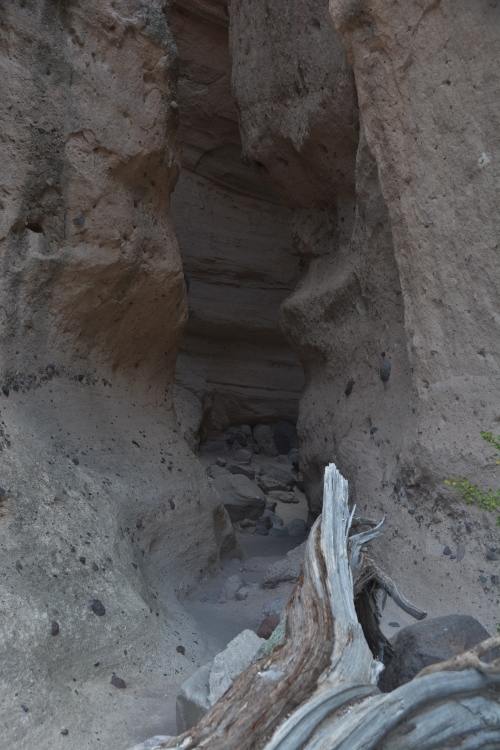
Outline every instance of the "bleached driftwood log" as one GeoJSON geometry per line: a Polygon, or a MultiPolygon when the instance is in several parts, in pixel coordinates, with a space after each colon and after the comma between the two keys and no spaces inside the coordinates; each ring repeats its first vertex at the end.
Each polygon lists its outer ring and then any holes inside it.
{"type": "MultiPolygon", "coordinates": [[[[426,670],[409,683],[388,694],[382,694],[375,685],[382,666],[380,659],[390,646],[380,631],[378,611],[375,596],[377,588],[383,588],[403,609],[419,619],[426,616],[403,597],[392,582],[370,559],[362,549],[365,544],[380,533],[383,522],[366,531],[349,536],[354,514],[348,510],[348,484],[332,463],[325,471],[323,515],[312,528],[307,547],[303,573],[285,610],[282,639],[269,655],[257,661],[245,671],[195,727],[177,738],[151,739],[134,750],[159,750],[163,748],[222,750],[426,750],[451,746],[464,750],[500,748],[500,659],[487,665],[481,659],[485,652],[500,645],[500,636],[491,639],[467,654],[426,670]]],[[[362,519],[365,525],[373,525],[369,519],[362,519]]]]}

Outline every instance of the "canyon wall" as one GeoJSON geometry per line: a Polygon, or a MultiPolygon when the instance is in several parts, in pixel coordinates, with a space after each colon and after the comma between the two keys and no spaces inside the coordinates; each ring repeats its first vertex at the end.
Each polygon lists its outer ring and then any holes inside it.
{"type": "Polygon", "coordinates": [[[169,18],[179,51],[179,102],[181,126],[182,166],[181,176],[172,198],[172,220],[180,247],[184,269],[188,277],[190,316],[182,341],[177,370],[179,396],[189,393],[199,399],[203,416],[202,435],[215,434],[233,424],[266,422],[285,417],[296,422],[299,396],[303,386],[303,372],[296,355],[281,333],[278,317],[279,306],[292,291],[299,276],[299,256],[291,253],[289,212],[275,192],[261,180],[258,171],[253,169],[244,155],[238,124],[238,114],[231,92],[231,62],[229,52],[229,10],[226,2],[193,2],[186,0],[173,3],[169,18]]]}
{"type": "Polygon", "coordinates": [[[387,512],[392,543],[375,548],[379,560],[428,612],[467,611],[494,627],[495,596],[488,581],[495,568],[484,555],[497,544],[493,518],[460,504],[444,484],[444,478],[462,473],[485,486],[497,484],[494,460],[480,434],[481,428],[498,432],[498,211],[498,76],[493,73],[498,52],[498,11],[496,4],[406,3],[325,2],[306,0],[299,4],[232,0],[230,41],[233,60],[233,92],[238,105],[244,151],[290,209],[293,246],[303,259],[305,268],[294,293],[283,303],[280,313],[282,328],[303,362],[307,380],[300,404],[298,427],[301,440],[301,465],[313,518],[321,511],[322,468],[333,459],[350,481],[350,493],[361,511],[375,517],[387,512]],[[443,571],[443,547],[452,542],[467,549],[467,564],[443,571]],[[478,586],[479,572],[487,584],[478,586]]]}
{"type": "Polygon", "coordinates": [[[192,452],[180,437],[172,404],[175,360],[188,309],[180,255],[169,217],[169,194],[179,173],[177,51],[160,2],[139,3],[132,0],[78,2],[33,2],[1,2],[0,27],[2,180],[0,186],[1,310],[0,532],[1,732],[3,747],[50,747],[123,747],[155,731],[169,730],[165,695],[201,662],[203,645],[178,600],[198,581],[219,569],[219,558],[235,549],[230,521],[192,452]],[[109,684],[114,673],[127,683],[127,691],[109,684]],[[188,656],[175,650],[182,643],[188,656]]]}

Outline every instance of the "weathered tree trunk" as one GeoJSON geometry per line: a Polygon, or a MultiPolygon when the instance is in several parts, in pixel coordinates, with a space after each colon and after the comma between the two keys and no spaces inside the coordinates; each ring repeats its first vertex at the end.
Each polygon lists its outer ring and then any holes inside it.
{"type": "MultiPolygon", "coordinates": [[[[390,646],[379,629],[379,614],[375,598],[377,588],[384,588],[403,609],[419,619],[426,616],[403,598],[393,583],[370,559],[363,550],[364,544],[379,534],[383,522],[367,531],[349,536],[355,512],[348,509],[348,484],[332,463],[325,471],[323,513],[311,530],[306,552],[303,574],[288,603],[281,623],[282,639],[267,657],[258,660],[239,676],[225,694],[193,728],[177,738],[154,738],[139,746],[135,750],[158,750],[162,748],[225,750],[371,750],[426,750],[451,746],[464,750],[500,748],[500,659],[488,664],[480,661],[484,653],[500,645],[500,636],[492,638],[466,654],[425,670],[412,681],[388,694],[382,694],[375,685],[383,664],[378,660],[390,646]]],[[[367,519],[360,519],[367,525],[374,525],[367,519]]]]}

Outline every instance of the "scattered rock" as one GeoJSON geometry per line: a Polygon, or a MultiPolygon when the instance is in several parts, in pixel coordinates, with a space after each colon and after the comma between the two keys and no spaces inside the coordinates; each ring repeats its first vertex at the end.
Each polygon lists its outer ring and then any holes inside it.
{"type": "Polygon", "coordinates": [[[247,437],[252,437],[252,428],[249,426],[251,425],[241,425],[241,432],[247,437]]]}
{"type": "Polygon", "coordinates": [[[219,603],[224,603],[230,600],[235,598],[238,590],[245,586],[245,582],[240,576],[236,575],[231,575],[226,581],[221,591],[219,599],[219,603]]]}
{"type": "Polygon", "coordinates": [[[500,560],[500,558],[495,552],[490,549],[486,553],[486,557],[487,559],[492,561],[496,561],[500,560]]]}
{"type": "Polygon", "coordinates": [[[287,486],[273,478],[266,475],[257,477],[257,483],[261,490],[266,494],[273,491],[288,491],[287,486]]]}
{"type": "Polygon", "coordinates": [[[176,647],[176,651],[181,654],[184,655],[185,655],[186,651],[184,646],[183,645],[179,645],[176,647]]]}
{"type": "Polygon", "coordinates": [[[230,642],[224,651],[215,656],[209,678],[209,701],[212,706],[226,691],[237,677],[251,664],[253,659],[263,642],[252,630],[245,630],[230,642]]]}
{"type": "Polygon", "coordinates": [[[67,728],[63,728],[61,731],[61,735],[66,736],[69,734],[69,730],[67,728]]]}
{"type": "Polygon", "coordinates": [[[273,426],[273,435],[276,448],[279,454],[288,454],[293,449],[299,449],[299,439],[295,425],[285,420],[280,420],[273,426]]]}
{"type": "Polygon", "coordinates": [[[101,617],[105,615],[105,608],[101,601],[97,599],[93,599],[90,605],[91,610],[98,616],[101,617]]]}
{"type": "Polygon", "coordinates": [[[488,637],[488,633],[475,618],[465,615],[449,615],[420,622],[403,628],[396,636],[392,642],[394,649],[394,654],[379,679],[379,688],[384,692],[389,692],[413,679],[417,673],[427,665],[446,660],[471,648],[488,637]]]}
{"type": "Polygon", "coordinates": [[[245,449],[240,449],[234,452],[234,457],[235,461],[242,464],[247,465],[251,464],[252,456],[252,451],[245,449]]]}
{"type": "Polygon", "coordinates": [[[258,521],[251,519],[245,518],[247,519],[243,519],[240,523],[240,526],[244,528],[245,527],[253,527],[257,526],[258,522],[258,521]]]}
{"type": "Polygon", "coordinates": [[[251,589],[246,586],[244,586],[237,591],[235,596],[236,600],[241,601],[247,598],[249,594],[251,589]]]}
{"type": "Polygon", "coordinates": [[[263,536],[269,535],[269,529],[264,525],[260,524],[258,525],[257,525],[255,529],[255,533],[256,533],[263,536]]]}
{"type": "Polygon", "coordinates": [[[9,396],[10,391],[9,387],[5,384],[3,384],[2,387],[2,391],[5,396],[9,396]]]}
{"type": "Polygon", "coordinates": [[[266,510],[269,510],[273,512],[275,511],[277,504],[277,502],[275,501],[271,501],[267,500],[266,503],[266,510]]]}
{"type": "Polygon", "coordinates": [[[56,636],[58,635],[60,631],[60,627],[58,622],[54,620],[54,621],[51,622],[51,632],[52,636],[56,636]]]}
{"type": "Polygon", "coordinates": [[[492,574],[494,575],[491,575],[491,583],[495,585],[499,585],[500,583],[500,575],[496,574],[492,574]]]}
{"type": "Polygon", "coordinates": [[[260,476],[266,475],[273,478],[277,481],[284,485],[288,488],[292,489],[296,485],[296,480],[294,476],[289,472],[281,468],[266,464],[262,464],[259,471],[260,476]]]}
{"type": "Polygon", "coordinates": [[[345,388],[344,393],[345,396],[347,397],[351,395],[352,391],[356,381],[351,377],[348,381],[345,388]]]}
{"type": "Polygon", "coordinates": [[[283,519],[278,515],[271,511],[266,508],[264,512],[263,517],[268,518],[270,519],[272,526],[276,526],[279,527],[283,526],[283,519]]]}
{"type": "Polygon", "coordinates": [[[246,435],[242,432],[236,432],[234,435],[234,439],[242,448],[246,448],[248,443],[246,435]]]}
{"type": "Polygon", "coordinates": [[[268,496],[272,498],[273,500],[277,500],[283,503],[288,504],[295,504],[300,502],[298,497],[296,496],[294,492],[286,491],[271,491],[268,496]]]}
{"type": "Polygon", "coordinates": [[[281,597],[271,600],[263,605],[262,611],[264,616],[277,615],[281,616],[284,608],[286,606],[287,600],[281,597]]]}
{"type": "Polygon", "coordinates": [[[247,518],[258,520],[261,516],[265,508],[265,497],[262,491],[247,477],[239,474],[237,475],[228,474],[227,476],[221,476],[214,480],[213,486],[219,494],[232,522],[237,522],[247,518]]]}
{"type": "Polygon", "coordinates": [[[260,527],[260,525],[264,526],[268,529],[270,529],[271,528],[273,524],[271,518],[267,515],[263,515],[259,520],[258,524],[260,527]]]}
{"type": "Polygon", "coordinates": [[[254,427],[253,432],[253,437],[263,455],[269,457],[274,457],[278,455],[274,441],[271,425],[267,425],[261,424],[254,427]]]}
{"type": "Polygon", "coordinates": [[[218,457],[217,456],[216,463],[219,467],[225,467],[227,464],[227,459],[223,457],[218,457]]]}
{"type": "Polygon", "coordinates": [[[235,475],[239,474],[245,476],[249,479],[253,481],[255,478],[256,472],[254,468],[243,466],[233,465],[228,466],[228,470],[231,474],[235,475]]]}
{"type": "Polygon", "coordinates": [[[21,704],[21,707],[24,712],[27,713],[29,712],[29,707],[25,704],[21,704]]]}
{"type": "Polygon", "coordinates": [[[299,450],[293,449],[295,450],[290,451],[288,458],[293,467],[296,471],[299,471],[300,465],[300,455],[299,450]]]}
{"type": "Polygon", "coordinates": [[[126,688],[126,684],[124,680],[113,673],[113,674],[110,681],[111,685],[118,689],[124,689],[126,688]]]}
{"type": "Polygon", "coordinates": [[[283,582],[296,582],[300,575],[305,552],[306,542],[303,543],[287,553],[285,558],[274,563],[268,567],[262,581],[261,586],[264,588],[274,588],[283,582]]]}
{"type": "Polygon", "coordinates": [[[302,536],[307,533],[308,528],[306,520],[300,519],[294,519],[288,523],[287,527],[287,531],[289,535],[293,537],[302,536]]]}
{"type": "Polygon", "coordinates": [[[480,580],[483,584],[487,583],[488,578],[484,575],[480,575],[480,580]]]}
{"type": "Polygon", "coordinates": [[[206,470],[209,475],[214,479],[216,479],[221,476],[228,476],[231,472],[226,468],[220,466],[216,464],[211,464],[206,470]]]}
{"type": "Polygon", "coordinates": [[[387,624],[391,627],[395,627],[394,628],[398,627],[399,629],[400,625],[398,622],[392,621],[394,622],[390,622],[387,624]]]}
{"type": "Polygon", "coordinates": [[[268,640],[276,628],[279,624],[280,620],[280,615],[276,614],[272,614],[265,617],[259,626],[257,630],[257,636],[266,640],[268,640]]]}
{"type": "Polygon", "coordinates": [[[385,383],[389,381],[391,372],[391,363],[385,358],[386,354],[383,351],[381,355],[383,360],[380,366],[379,372],[381,381],[385,383]]]}
{"type": "Polygon", "coordinates": [[[449,546],[446,546],[443,551],[443,554],[447,556],[450,556],[452,553],[452,551],[449,546]]]}

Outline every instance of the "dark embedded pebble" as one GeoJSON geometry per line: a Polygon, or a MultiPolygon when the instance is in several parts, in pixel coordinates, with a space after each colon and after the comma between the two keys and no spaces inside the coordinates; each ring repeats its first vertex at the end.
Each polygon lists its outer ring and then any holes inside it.
{"type": "Polygon", "coordinates": [[[22,710],[26,713],[29,712],[29,708],[25,704],[21,704],[21,706],[22,710]]]}
{"type": "Polygon", "coordinates": [[[344,391],[344,395],[347,397],[352,393],[353,387],[355,384],[355,380],[352,378],[350,378],[347,383],[346,387],[344,391]]]}
{"type": "Polygon", "coordinates": [[[484,575],[480,575],[480,580],[482,583],[486,583],[487,581],[487,577],[484,575]]]}
{"type": "Polygon", "coordinates": [[[113,673],[110,683],[115,687],[119,689],[124,689],[126,688],[126,684],[124,680],[118,677],[113,673]]]}
{"type": "Polygon", "coordinates": [[[65,728],[61,730],[61,735],[66,736],[69,734],[69,730],[66,728],[65,728]]]}
{"type": "Polygon", "coordinates": [[[0,487],[0,498],[1,500],[6,493],[6,490],[2,487],[0,487]]]}
{"type": "Polygon", "coordinates": [[[15,565],[18,570],[22,570],[24,566],[23,565],[20,560],[17,560],[15,564],[15,565]]]}
{"type": "Polygon", "coordinates": [[[489,560],[494,561],[498,561],[500,558],[496,553],[491,550],[488,550],[486,553],[486,558],[489,560]]]}
{"type": "Polygon", "coordinates": [[[452,550],[448,547],[450,546],[446,546],[443,551],[443,554],[449,556],[452,554],[452,550]]]}
{"type": "Polygon", "coordinates": [[[99,570],[99,567],[95,562],[91,564],[93,565],[91,566],[93,571],[96,572],[99,570]]]}
{"type": "Polygon", "coordinates": [[[370,430],[370,434],[372,435],[376,433],[377,432],[379,428],[375,427],[372,427],[370,430]]]}
{"type": "Polygon", "coordinates": [[[450,554],[450,560],[454,560],[457,559],[457,556],[452,554],[451,556],[450,554]]]}
{"type": "Polygon", "coordinates": [[[7,385],[3,384],[2,387],[2,391],[5,396],[9,396],[9,392],[10,392],[9,388],[7,385]]]}
{"type": "Polygon", "coordinates": [[[415,516],[416,510],[412,508],[410,509],[408,509],[409,514],[413,516],[414,514],[415,516]]]}
{"type": "Polygon", "coordinates": [[[218,602],[218,598],[213,596],[211,596],[205,595],[201,597],[200,601],[204,603],[215,604],[219,603],[218,602]]]}
{"type": "Polygon", "coordinates": [[[400,624],[397,622],[390,622],[387,624],[391,627],[400,627],[400,624]]]}
{"type": "Polygon", "coordinates": [[[467,531],[467,532],[471,532],[472,530],[473,525],[472,522],[468,521],[465,521],[465,527],[467,531]]]}
{"type": "Polygon", "coordinates": [[[176,647],[176,651],[181,654],[185,655],[185,647],[182,645],[180,645],[176,647]]]}
{"type": "Polygon", "coordinates": [[[496,574],[492,574],[494,575],[491,575],[491,583],[495,585],[496,585],[500,584],[500,575],[496,574]]]}
{"type": "Polygon", "coordinates": [[[59,634],[60,628],[59,624],[58,622],[54,620],[51,624],[51,632],[52,636],[56,636],[59,634]]]}
{"type": "Polygon", "coordinates": [[[77,458],[72,458],[72,461],[74,465],[79,465],[79,459],[77,458]]]}
{"type": "Polygon", "coordinates": [[[80,563],[85,564],[86,562],[86,558],[84,556],[80,556],[79,559],[80,563]]]}
{"type": "Polygon", "coordinates": [[[140,519],[139,518],[136,522],[136,528],[138,529],[142,528],[143,524],[142,520],[140,519]]]}
{"type": "Polygon", "coordinates": [[[131,565],[135,570],[136,568],[137,570],[138,566],[136,563],[132,562],[131,565]]]}
{"type": "Polygon", "coordinates": [[[105,615],[105,608],[101,601],[97,599],[92,600],[92,601],[90,606],[92,611],[98,616],[100,617],[105,615]]]}

